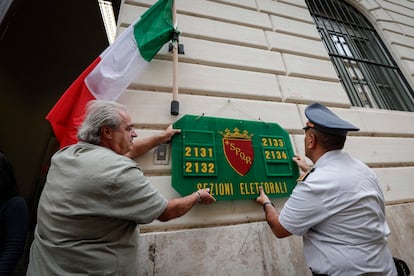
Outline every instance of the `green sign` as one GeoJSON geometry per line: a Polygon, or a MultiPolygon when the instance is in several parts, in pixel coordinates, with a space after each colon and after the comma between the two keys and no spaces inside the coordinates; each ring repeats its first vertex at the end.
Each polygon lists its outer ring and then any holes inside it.
{"type": "Polygon", "coordinates": [[[190,194],[199,189],[210,188],[210,193],[218,200],[243,199],[255,199],[258,195],[259,187],[262,186],[269,197],[285,197],[290,195],[296,183],[299,173],[296,163],[292,160],[293,152],[288,133],[277,124],[273,123],[218,118],[201,116],[186,115],[173,124],[175,128],[181,129],[181,133],[174,136],[172,143],[172,187],[183,196],[190,194]]]}

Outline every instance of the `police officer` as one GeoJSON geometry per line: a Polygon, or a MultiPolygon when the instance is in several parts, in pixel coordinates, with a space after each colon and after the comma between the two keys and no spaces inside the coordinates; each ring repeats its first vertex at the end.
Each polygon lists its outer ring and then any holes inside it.
{"type": "MultiPolygon", "coordinates": [[[[304,127],[305,133],[304,143],[306,156],[315,164],[298,182],[290,197],[279,214],[267,196],[261,188],[256,202],[263,206],[268,224],[276,237],[281,238],[293,235],[303,236],[304,253],[307,264],[314,275],[358,275],[369,273],[376,275],[397,275],[392,256],[387,246],[387,236],[391,233],[385,219],[384,197],[375,174],[368,166],[343,151],[346,136],[348,131],[359,131],[357,127],[340,118],[327,108],[319,103],[315,103],[308,106],[304,111],[308,121],[304,127]]],[[[298,163],[299,167],[305,167],[302,158],[294,158],[298,163]]]]}

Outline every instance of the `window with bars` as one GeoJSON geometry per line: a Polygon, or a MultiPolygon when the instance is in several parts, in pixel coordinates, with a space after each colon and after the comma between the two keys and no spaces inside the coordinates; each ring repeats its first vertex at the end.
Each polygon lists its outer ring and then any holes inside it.
{"type": "Polygon", "coordinates": [[[410,86],[375,30],[365,17],[351,5],[343,0],[305,0],[317,26],[318,31],[325,45],[339,77],[348,94],[352,105],[356,106],[405,111],[414,111],[414,92],[410,86]]]}

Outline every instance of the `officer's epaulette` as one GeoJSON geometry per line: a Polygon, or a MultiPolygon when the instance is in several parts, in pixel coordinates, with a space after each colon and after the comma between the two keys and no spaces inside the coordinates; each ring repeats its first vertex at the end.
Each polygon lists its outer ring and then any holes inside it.
{"type": "Polygon", "coordinates": [[[311,173],[316,169],[314,168],[313,168],[309,170],[298,178],[297,181],[305,181],[309,174],[311,173]]]}

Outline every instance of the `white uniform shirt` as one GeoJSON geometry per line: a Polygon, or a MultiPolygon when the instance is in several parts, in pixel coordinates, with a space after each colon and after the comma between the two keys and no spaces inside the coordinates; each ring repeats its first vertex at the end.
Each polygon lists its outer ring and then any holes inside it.
{"type": "Polygon", "coordinates": [[[106,148],[82,142],[62,149],[53,156],[46,183],[39,202],[37,226],[35,232],[35,237],[31,250],[27,275],[137,275],[137,254],[140,223],[149,223],[158,217],[166,208],[168,201],[152,187],[134,161],[129,158],[120,155],[106,148]]]}
{"type": "Polygon", "coordinates": [[[303,181],[298,183],[281,212],[279,218],[281,225],[292,234],[303,236],[305,260],[314,273],[333,275],[359,275],[363,273],[376,272],[380,275],[397,275],[390,251],[387,247],[387,236],[391,233],[385,219],[384,197],[375,174],[366,165],[340,150],[326,152],[314,165],[314,169],[303,181]]]}

